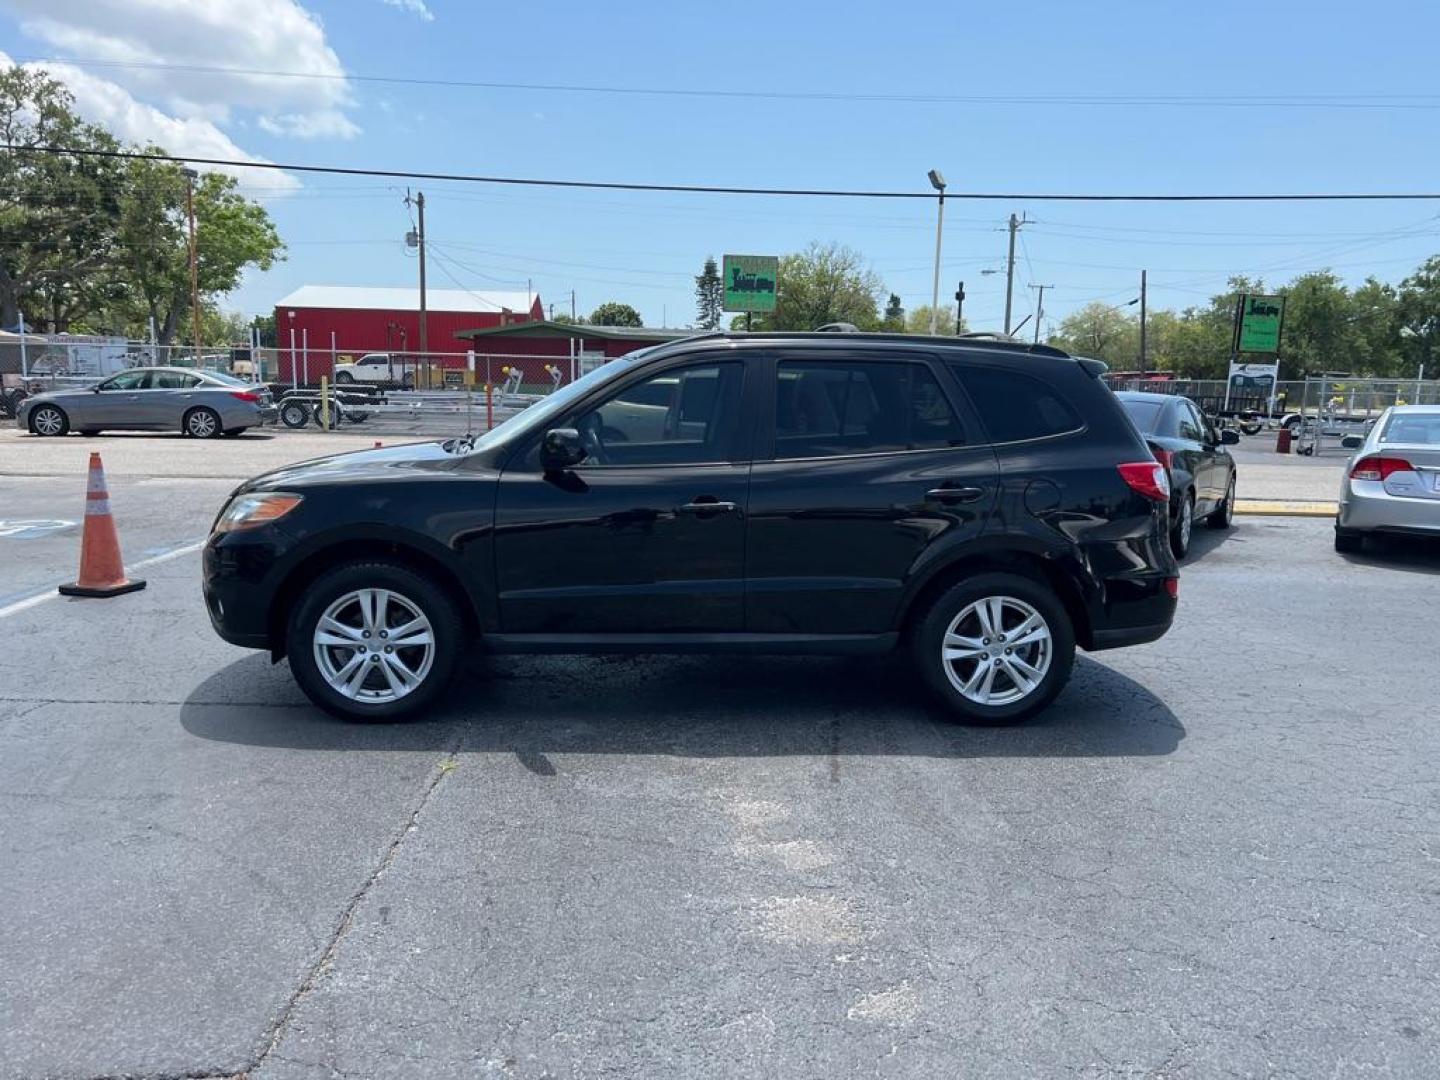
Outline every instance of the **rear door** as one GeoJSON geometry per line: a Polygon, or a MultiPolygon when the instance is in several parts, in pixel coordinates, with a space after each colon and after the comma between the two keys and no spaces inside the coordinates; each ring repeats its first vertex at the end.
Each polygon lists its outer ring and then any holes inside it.
{"type": "Polygon", "coordinates": [[[891,630],[905,584],[932,546],[978,536],[997,494],[998,470],[994,453],[978,435],[978,426],[933,360],[924,354],[856,348],[840,350],[782,350],[761,369],[767,390],[750,489],[750,514],[746,542],[746,630],[774,634],[875,634],[891,630]]]}
{"type": "Polygon", "coordinates": [[[180,429],[185,411],[199,403],[197,392],[202,382],[200,377],[189,372],[174,370],[158,370],[153,373],[148,387],[142,394],[146,426],[161,430],[180,429]]]}

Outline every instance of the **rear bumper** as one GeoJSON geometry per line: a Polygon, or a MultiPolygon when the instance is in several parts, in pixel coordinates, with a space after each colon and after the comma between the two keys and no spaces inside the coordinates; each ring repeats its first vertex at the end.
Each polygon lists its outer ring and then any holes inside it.
{"type": "Polygon", "coordinates": [[[1089,651],[1097,651],[1147,643],[1159,639],[1171,628],[1172,620],[1167,620],[1163,622],[1140,626],[1109,629],[1099,629],[1092,632],[1089,651]]]}
{"type": "Polygon", "coordinates": [[[1353,532],[1386,531],[1440,535],[1440,498],[1399,496],[1386,493],[1381,482],[1346,481],[1336,520],[1337,528],[1353,532]]]}

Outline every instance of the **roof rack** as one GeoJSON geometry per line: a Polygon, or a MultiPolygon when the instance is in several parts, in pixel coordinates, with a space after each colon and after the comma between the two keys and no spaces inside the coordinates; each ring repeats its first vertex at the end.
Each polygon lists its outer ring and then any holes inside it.
{"type": "MultiPolygon", "coordinates": [[[[955,336],[925,335],[880,331],[822,329],[818,331],[719,331],[717,335],[736,340],[758,339],[813,340],[819,338],[831,339],[840,335],[860,337],[869,340],[914,344],[943,342],[949,344],[960,343],[1036,355],[1070,359],[1072,355],[1056,347],[1040,343],[1029,343],[997,332],[971,332],[955,336]]],[[[837,327],[845,324],[826,324],[837,327]]],[[[708,338],[717,334],[704,334],[708,338]]]]}

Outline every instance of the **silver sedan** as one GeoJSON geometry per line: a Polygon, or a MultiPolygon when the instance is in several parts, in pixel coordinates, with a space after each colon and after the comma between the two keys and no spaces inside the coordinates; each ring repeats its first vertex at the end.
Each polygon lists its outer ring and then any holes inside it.
{"type": "Polygon", "coordinates": [[[17,425],[38,435],[59,436],[75,430],[89,436],[108,429],[175,431],[202,438],[239,435],[244,430],[275,419],[275,410],[268,390],[219,373],[182,368],[131,368],[90,386],[45,392],[23,400],[17,412],[17,425]]]}
{"type": "Polygon", "coordinates": [[[1394,406],[1382,414],[1345,470],[1334,537],[1336,551],[1351,552],[1359,550],[1366,534],[1383,533],[1425,535],[1440,538],[1440,406],[1394,406]]]}

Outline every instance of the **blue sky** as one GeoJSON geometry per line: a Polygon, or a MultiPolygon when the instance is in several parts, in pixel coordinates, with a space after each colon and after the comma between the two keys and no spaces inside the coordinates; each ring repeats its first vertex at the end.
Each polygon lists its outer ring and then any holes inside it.
{"type": "MultiPolygon", "coordinates": [[[[227,146],[273,161],[541,177],[924,190],[926,169],[940,168],[953,191],[1367,191],[1439,189],[1433,54],[1440,14],[1421,2],[1331,11],[1312,3],[910,5],[764,4],[728,13],[718,5],[537,3],[504,9],[457,0],[232,0],[221,15],[200,4],[178,19],[157,0],[0,0],[0,49],[16,59],[65,58],[87,63],[54,69],[75,83],[82,106],[138,135],[152,128],[185,148],[227,146]],[[142,62],[513,82],[870,94],[1064,98],[1043,104],[758,100],[408,86],[381,82],[220,78],[157,68],[115,68],[87,62],[141,57],[142,62]],[[1367,108],[1219,105],[1212,99],[1293,100],[1314,95],[1343,95],[1367,108]],[[1083,105],[1076,97],[1206,98],[1182,104],[1083,105]]],[[[534,288],[564,311],[573,287],[582,313],[610,299],[634,303],[650,326],[693,319],[693,276],[707,254],[787,252],[819,239],[857,248],[909,308],[929,301],[934,203],[585,193],[426,183],[434,287],[534,288]]],[[[1233,273],[1262,274],[1273,283],[1324,265],[1357,282],[1369,273],[1394,282],[1440,247],[1437,204],[1114,205],[948,200],[942,298],[964,278],[971,326],[999,327],[1003,304],[1003,268],[1007,214],[1028,212],[1017,268],[1016,309],[1030,311],[1033,284],[1046,283],[1050,323],[1091,299],[1122,304],[1136,295],[1139,269],[1148,268],[1153,308],[1201,303],[1233,273]]],[[[247,173],[245,189],[266,201],[290,248],[286,263],[246,279],[231,305],[253,314],[299,284],[411,284],[402,181],[247,173]]]]}

